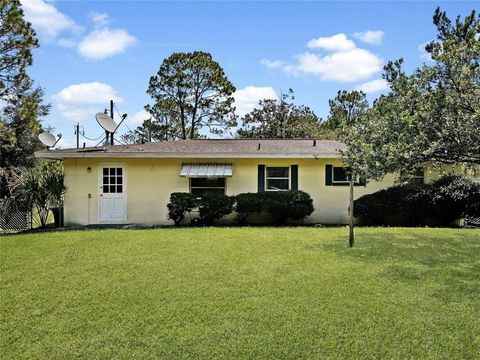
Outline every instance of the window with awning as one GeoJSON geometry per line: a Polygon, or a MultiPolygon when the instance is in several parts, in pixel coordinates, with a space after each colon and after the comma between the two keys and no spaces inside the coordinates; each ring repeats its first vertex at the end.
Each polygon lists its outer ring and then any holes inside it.
{"type": "Polygon", "coordinates": [[[182,164],[181,170],[179,175],[184,177],[195,178],[218,178],[231,177],[233,172],[232,171],[232,164],[182,164]]]}

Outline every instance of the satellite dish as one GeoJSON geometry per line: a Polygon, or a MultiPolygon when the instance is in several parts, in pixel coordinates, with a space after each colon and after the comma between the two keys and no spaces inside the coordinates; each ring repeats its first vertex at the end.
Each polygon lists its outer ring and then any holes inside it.
{"type": "Polygon", "coordinates": [[[114,133],[117,128],[117,124],[115,122],[111,117],[104,113],[97,113],[96,115],[96,119],[99,125],[105,130],[110,133],[114,133]]]}
{"type": "Polygon", "coordinates": [[[39,139],[47,148],[54,147],[61,138],[63,136],[60,134],[58,135],[58,139],[53,135],[47,132],[43,132],[45,133],[40,133],[38,136],[39,139]]]}

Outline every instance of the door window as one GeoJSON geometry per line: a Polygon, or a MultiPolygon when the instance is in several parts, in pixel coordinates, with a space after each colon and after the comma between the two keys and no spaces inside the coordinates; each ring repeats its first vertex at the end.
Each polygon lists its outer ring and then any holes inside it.
{"type": "Polygon", "coordinates": [[[113,167],[103,168],[102,186],[102,190],[104,194],[109,193],[115,194],[116,193],[123,193],[123,185],[124,187],[123,178],[123,168],[113,167]]]}

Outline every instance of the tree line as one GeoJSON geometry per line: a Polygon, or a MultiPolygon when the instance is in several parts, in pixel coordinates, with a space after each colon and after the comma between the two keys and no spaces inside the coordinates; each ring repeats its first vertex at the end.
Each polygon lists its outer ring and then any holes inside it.
{"type": "Polygon", "coordinates": [[[403,58],[388,62],[383,71],[383,77],[389,85],[388,93],[377,98],[371,104],[367,101],[366,94],[360,91],[339,91],[336,97],[329,101],[330,112],[326,120],[322,120],[307,106],[294,104],[294,90],[281,95],[280,99],[262,99],[254,110],[243,116],[237,125],[233,95],[235,88],[216,61],[207,52],[174,53],[164,61],[156,75],[151,77],[147,92],[152,98],[154,104],[145,106],[151,117],[135,130],[123,136],[125,141],[132,142],[203,138],[209,133],[224,134],[233,129],[236,138],[318,138],[339,140],[347,144],[348,150],[343,153],[343,159],[356,173],[369,179],[380,179],[387,173],[401,170],[406,174],[425,164],[461,164],[478,169],[480,161],[480,17],[473,11],[463,19],[459,16],[452,22],[446,13],[437,8],[433,16],[433,23],[437,31],[437,38],[426,45],[425,49],[432,61],[407,74],[403,69],[403,58]]]}
{"type": "MultiPolygon", "coordinates": [[[[343,154],[345,162],[363,176],[378,179],[386,173],[400,169],[411,169],[426,163],[480,165],[480,17],[473,11],[464,18],[458,17],[453,21],[438,8],[433,15],[433,23],[437,31],[437,38],[425,46],[432,60],[408,74],[403,69],[403,59],[392,61],[385,66],[383,76],[390,88],[387,94],[380,96],[370,104],[365,94],[359,91],[339,91],[336,97],[329,101],[330,111],[327,119],[320,119],[309,106],[296,104],[293,89],[281,95],[279,99],[262,99],[254,110],[240,118],[235,113],[234,94],[236,90],[220,65],[209,53],[198,51],[173,54],[164,60],[157,72],[149,80],[147,92],[153,101],[144,107],[150,116],[140,126],[124,135],[121,139],[128,143],[204,138],[211,134],[228,135],[240,138],[318,138],[341,140],[349,146],[343,154]]],[[[48,114],[50,106],[43,101],[43,91],[28,75],[27,70],[32,64],[32,50],[39,46],[35,32],[24,18],[20,2],[16,0],[3,0],[0,6],[0,151],[0,196],[5,196],[5,179],[8,172],[23,167],[32,167],[35,162],[33,152],[41,147],[36,135],[42,130],[41,119],[48,114]]]]}

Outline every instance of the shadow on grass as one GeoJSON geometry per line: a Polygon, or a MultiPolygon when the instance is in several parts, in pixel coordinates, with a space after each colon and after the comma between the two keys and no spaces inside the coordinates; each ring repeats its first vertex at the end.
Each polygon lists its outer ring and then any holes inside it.
{"type": "Polygon", "coordinates": [[[465,299],[476,301],[480,298],[480,238],[480,230],[427,229],[361,229],[357,230],[356,242],[353,250],[346,247],[346,238],[344,243],[339,242],[323,244],[322,248],[339,256],[360,262],[379,266],[378,276],[387,278],[396,282],[408,283],[411,285],[431,283],[438,285],[438,290],[435,295],[445,301],[451,302],[460,296],[465,299]]]}

